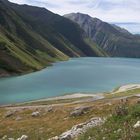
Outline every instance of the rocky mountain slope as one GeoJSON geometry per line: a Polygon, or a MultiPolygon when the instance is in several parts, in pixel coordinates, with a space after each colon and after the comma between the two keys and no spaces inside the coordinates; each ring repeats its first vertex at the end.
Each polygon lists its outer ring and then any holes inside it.
{"type": "Polygon", "coordinates": [[[140,57],[140,36],[131,34],[126,30],[119,27],[115,25],[112,25],[102,21],[99,19],[90,17],[89,15],[78,13],[70,13],[72,14],[64,15],[64,16],[69,19],[79,24],[81,28],[85,29],[84,30],[90,38],[94,41],[103,49],[112,56],[119,57],[140,57]]]}
{"type": "Polygon", "coordinates": [[[19,5],[11,3],[6,0],[0,0],[0,75],[3,76],[11,74],[23,73],[42,69],[53,62],[60,60],[66,60],[70,57],[91,56],[105,56],[105,52],[98,48],[96,44],[91,41],[86,35],[84,31],[76,24],[65,18],[55,14],[49,11],[44,8],[40,8],[26,5],[19,5]]]}

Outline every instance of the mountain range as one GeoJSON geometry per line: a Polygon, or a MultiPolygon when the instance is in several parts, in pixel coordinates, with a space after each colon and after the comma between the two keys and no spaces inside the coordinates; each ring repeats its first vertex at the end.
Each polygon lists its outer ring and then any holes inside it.
{"type": "Polygon", "coordinates": [[[53,13],[44,8],[40,8],[26,5],[18,5],[10,2],[6,0],[0,0],[0,59],[0,71],[1,75],[13,74],[17,74],[24,73],[32,71],[39,70],[49,65],[53,62],[62,60],[66,60],[70,57],[93,56],[107,56],[102,49],[98,48],[96,44],[88,38],[85,32],[75,23],[63,17],[53,13]]]}
{"type": "Polygon", "coordinates": [[[126,30],[119,27],[115,25],[109,24],[100,20],[96,18],[93,18],[88,15],[79,13],[74,13],[63,16],[65,17],[53,13],[45,8],[41,8],[33,6],[25,5],[20,5],[12,3],[7,0],[0,0],[0,76],[5,76],[17,74],[21,74],[43,69],[44,68],[50,65],[54,62],[67,60],[71,57],[106,57],[110,56],[115,57],[140,57],[140,36],[131,34],[126,30]]]}
{"type": "Polygon", "coordinates": [[[63,15],[67,18],[71,20],[76,23],[78,23],[83,30],[87,33],[88,37],[92,39],[92,41],[96,42],[101,48],[111,56],[114,57],[126,57],[139,58],[140,56],[140,36],[132,34],[125,29],[122,28],[118,26],[104,22],[101,20],[97,18],[90,17],[89,15],[80,13],[70,13],[72,14],[63,15]]]}

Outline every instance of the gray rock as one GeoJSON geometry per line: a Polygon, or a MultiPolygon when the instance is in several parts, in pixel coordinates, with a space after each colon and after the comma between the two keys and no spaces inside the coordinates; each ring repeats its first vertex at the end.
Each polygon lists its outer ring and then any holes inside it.
{"type": "Polygon", "coordinates": [[[6,111],[5,118],[7,118],[13,116],[15,113],[15,111],[8,111],[7,113],[6,111]]]}
{"type": "Polygon", "coordinates": [[[138,122],[132,127],[136,128],[140,127],[140,121],[136,121],[138,122]]]}
{"type": "Polygon", "coordinates": [[[7,140],[7,135],[4,135],[2,138],[2,140],[7,140]]]}
{"type": "Polygon", "coordinates": [[[51,140],[60,140],[58,136],[55,136],[55,137],[48,139],[51,140]]]}
{"type": "Polygon", "coordinates": [[[16,139],[18,140],[28,140],[28,136],[24,135],[22,135],[21,138],[16,139]]]}
{"type": "Polygon", "coordinates": [[[63,133],[58,137],[57,138],[57,139],[52,138],[48,140],[71,140],[84,133],[90,128],[95,127],[95,126],[103,124],[105,121],[106,120],[97,117],[95,118],[93,118],[88,121],[84,123],[79,124],[74,126],[69,130],[63,133]]]}
{"type": "Polygon", "coordinates": [[[88,140],[92,140],[91,135],[90,137],[89,135],[88,140]]]}
{"type": "Polygon", "coordinates": [[[8,140],[14,140],[14,138],[8,138],[8,140]]]}
{"type": "Polygon", "coordinates": [[[72,117],[80,116],[88,112],[91,108],[91,106],[81,106],[83,107],[78,107],[73,110],[70,114],[71,118],[72,117]]]}
{"type": "Polygon", "coordinates": [[[51,107],[48,107],[47,111],[50,112],[54,111],[53,110],[53,107],[49,106],[51,107]]]}
{"type": "Polygon", "coordinates": [[[32,115],[31,113],[32,117],[36,117],[40,116],[40,112],[36,111],[37,112],[33,112],[32,115]]]}
{"type": "Polygon", "coordinates": [[[18,118],[17,116],[15,120],[18,121],[22,120],[22,117],[18,116],[18,118]]]}
{"type": "Polygon", "coordinates": [[[64,135],[63,137],[63,135],[59,137],[59,140],[72,140],[72,139],[71,135],[64,135]]]}
{"type": "Polygon", "coordinates": [[[117,131],[119,134],[122,130],[123,129],[118,129],[117,131]]]}

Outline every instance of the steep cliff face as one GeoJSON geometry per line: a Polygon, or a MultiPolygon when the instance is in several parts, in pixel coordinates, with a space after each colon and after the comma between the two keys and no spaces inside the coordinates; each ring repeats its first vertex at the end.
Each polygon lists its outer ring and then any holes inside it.
{"type": "Polygon", "coordinates": [[[79,24],[82,29],[84,29],[84,30],[91,39],[98,44],[101,48],[112,56],[123,57],[140,57],[140,37],[136,35],[134,35],[130,33],[126,30],[119,27],[115,25],[112,25],[102,21],[99,19],[90,17],[89,15],[78,13],[70,13],[72,14],[64,15],[64,16],[69,19],[79,24]]]}
{"type": "Polygon", "coordinates": [[[13,73],[13,74],[29,72],[30,71],[39,70],[49,65],[53,62],[62,60],[66,60],[70,57],[91,56],[104,56],[104,52],[97,47],[94,43],[90,41],[83,30],[75,23],[65,18],[55,14],[51,12],[44,8],[40,8],[26,5],[19,5],[11,3],[6,0],[0,0],[0,75],[7,75],[13,73]]]}

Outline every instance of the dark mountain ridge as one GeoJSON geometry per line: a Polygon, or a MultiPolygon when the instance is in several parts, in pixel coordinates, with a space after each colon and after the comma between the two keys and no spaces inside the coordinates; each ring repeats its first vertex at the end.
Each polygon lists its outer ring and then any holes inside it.
{"type": "Polygon", "coordinates": [[[99,19],[90,17],[89,15],[80,13],[70,13],[72,14],[63,15],[67,18],[71,20],[76,23],[78,23],[83,30],[87,33],[88,37],[89,37],[95,42],[105,51],[111,56],[118,57],[131,57],[135,58],[135,57],[139,58],[140,56],[140,38],[138,35],[134,35],[130,33],[126,30],[119,27],[115,25],[115,26],[111,24],[104,22],[99,19]]]}
{"type": "Polygon", "coordinates": [[[53,62],[62,60],[66,60],[70,57],[97,56],[106,56],[106,53],[97,46],[94,42],[89,39],[84,31],[80,28],[78,24],[74,23],[68,19],[65,18],[51,12],[44,8],[40,8],[32,6],[24,5],[20,5],[12,3],[6,0],[0,0],[0,59],[0,75],[7,75],[13,73],[13,74],[22,73],[28,72],[41,69],[49,65],[53,62]]]}

